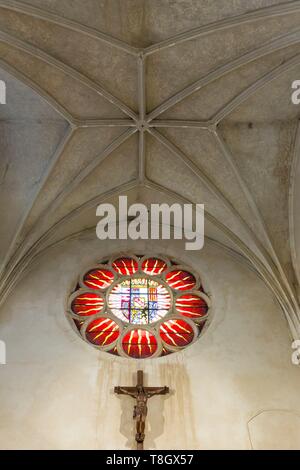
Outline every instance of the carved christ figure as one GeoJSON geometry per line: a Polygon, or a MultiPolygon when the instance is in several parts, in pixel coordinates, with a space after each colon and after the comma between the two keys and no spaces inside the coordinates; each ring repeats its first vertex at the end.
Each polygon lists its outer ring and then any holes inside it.
{"type": "Polygon", "coordinates": [[[137,376],[137,385],[134,387],[127,387],[119,386],[114,389],[115,393],[128,395],[136,400],[136,404],[134,407],[133,418],[136,422],[136,432],[135,439],[137,443],[137,449],[142,450],[145,437],[145,423],[148,409],[147,404],[148,399],[155,395],[164,395],[170,392],[168,387],[144,387],[143,382],[143,371],[138,371],[137,376]]]}

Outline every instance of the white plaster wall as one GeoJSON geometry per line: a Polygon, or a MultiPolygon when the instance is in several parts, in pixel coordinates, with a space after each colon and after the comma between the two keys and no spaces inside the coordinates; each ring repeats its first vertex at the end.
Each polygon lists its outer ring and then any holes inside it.
{"type": "Polygon", "coordinates": [[[286,410],[267,410],[259,413],[248,423],[249,433],[254,450],[262,450],[266,448],[274,450],[281,450],[279,449],[291,450],[300,448],[300,414],[286,410]],[[281,439],[276,438],[281,433],[281,439]]]}
{"type": "MultiPolygon", "coordinates": [[[[52,248],[37,260],[31,271],[26,274],[3,306],[0,313],[0,338],[7,343],[7,366],[0,366],[0,449],[131,449],[133,445],[132,401],[130,397],[118,397],[113,394],[113,387],[120,384],[128,385],[133,383],[137,369],[142,366],[150,385],[168,385],[172,391],[170,397],[153,397],[150,401],[146,445],[147,449],[249,449],[255,446],[255,426],[249,431],[248,421],[263,410],[289,410],[291,417],[300,413],[299,393],[300,381],[299,369],[291,364],[290,339],[286,322],[276,302],[261,280],[245,266],[208,242],[201,252],[185,252],[181,242],[164,243],[96,242],[94,234],[71,240],[52,248]],[[140,252],[151,249],[181,258],[200,271],[212,296],[213,306],[213,321],[201,339],[183,352],[165,358],[143,361],[128,360],[101,353],[82,341],[73,331],[64,314],[64,306],[67,294],[77,276],[86,267],[110,253],[134,247],[140,252]]],[[[281,436],[293,428],[285,418],[282,427],[273,433],[272,444],[280,449],[281,436]]]]}

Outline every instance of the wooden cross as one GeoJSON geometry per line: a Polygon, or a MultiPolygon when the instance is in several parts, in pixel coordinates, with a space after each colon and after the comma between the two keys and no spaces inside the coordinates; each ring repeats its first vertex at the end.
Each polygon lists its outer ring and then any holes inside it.
{"type": "Polygon", "coordinates": [[[135,438],[137,445],[137,450],[143,450],[144,445],[145,433],[145,423],[148,409],[147,408],[147,403],[148,399],[155,395],[164,395],[169,393],[169,388],[165,386],[166,387],[145,387],[143,383],[143,371],[138,369],[137,374],[137,385],[133,387],[118,386],[114,388],[114,392],[118,394],[124,394],[130,396],[136,400],[136,405],[134,406],[133,417],[136,423],[136,433],[135,438]]]}

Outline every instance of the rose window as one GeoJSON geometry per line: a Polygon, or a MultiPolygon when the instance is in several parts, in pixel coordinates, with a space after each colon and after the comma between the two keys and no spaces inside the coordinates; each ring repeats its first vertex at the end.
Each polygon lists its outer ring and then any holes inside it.
{"type": "Polygon", "coordinates": [[[208,323],[210,301],[203,288],[198,275],[189,267],[181,265],[178,261],[159,256],[141,256],[131,255],[114,257],[93,267],[82,275],[68,303],[68,316],[76,330],[85,341],[97,348],[115,355],[139,359],[163,356],[183,349],[197,340],[204,330],[208,323]]]}

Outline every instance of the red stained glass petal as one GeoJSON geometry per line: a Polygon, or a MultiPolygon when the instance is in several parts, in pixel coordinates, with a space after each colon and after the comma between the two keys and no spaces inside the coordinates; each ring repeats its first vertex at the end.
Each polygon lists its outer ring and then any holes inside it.
{"type": "Polygon", "coordinates": [[[114,275],[113,274],[110,270],[106,269],[96,269],[88,272],[84,277],[84,284],[88,287],[92,289],[104,289],[111,285],[114,279],[114,275]]]}
{"type": "Polygon", "coordinates": [[[120,333],[118,324],[112,320],[108,318],[99,318],[99,319],[92,321],[88,326],[86,330],[86,337],[89,342],[98,346],[106,346],[116,341],[120,333]]]}
{"type": "Polygon", "coordinates": [[[176,301],[176,308],[178,312],[184,316],[196,319],[196,318],[200,318],[206,315],[208,308],[207,304],[204,299],[197,295],[191,294],[186,294],[179,297],[176,301]]]}
{"type": "Polygon", "coordinates": [[[167,344],[171,346],[182,347],[186,346],[191,343],[194,337],[194,332],[192,328],[186,321],[177,319],[172,320],[170,319],[162,324],[160,327],[160,335],[163,341],[167,344]]]}
{"type": "Polygon", "coordinates": [[[158,275],[165,271],[168,267],[166,262],[158,258],[148,258],[142,262],[142,269],[146,274],[151,275],[158,275]]]}
{"type": "Polygon", "coordinates": [[[124,350],[127,355],[133,358],[145,358],[150,357],[156,352],[157,348],[157,340],[153,334],[146,330],[138,329],[134,329],[127,333],[124,337],[122,342],[122,346],[124,350]]]}
{"type": "Polygon", "coordinates": [[[87,292],[79,295],[72,301],[71,308],[74,313],[81,316],[87,316],[94,315],[100,312],[104,305],[104,299],[100,296],[96,294],[87,292]]]}
{"type": "Polygon", "coordinates": [[[130,258],[122,257],[115,260],[112,264],[113,267],[119,274],[127,276],[127,275],[131,275],[137,272],[138,268],[138,264],[137,261],[132,258],[130,258]]]}
{"type": "Polygon", "coordinates": [[[166,280],[170,287],[176,290],[190,290],[194,288],[196,284],[196,280],[194,276],[190,273],[186,271],[180,270],[173,270],[166,274],[166,280]]]}

